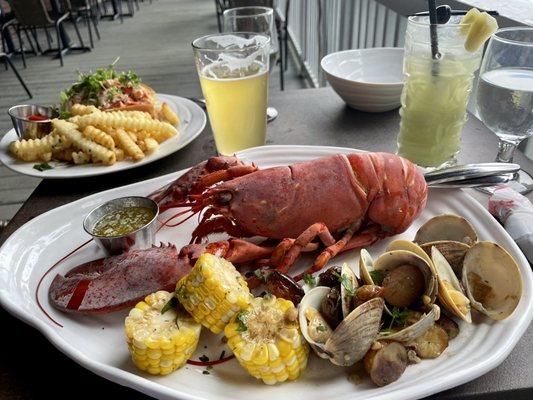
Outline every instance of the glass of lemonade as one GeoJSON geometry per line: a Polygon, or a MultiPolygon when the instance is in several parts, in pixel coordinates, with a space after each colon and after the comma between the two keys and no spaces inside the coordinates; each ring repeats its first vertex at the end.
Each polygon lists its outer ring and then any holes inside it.
{"type": "Polygon", "coordinates": [[[205,98],[208,114],[215,140],[217,151],[223,155],[231,155],[238,151],[248,148],[265,144],[266,130],[266,113],[268,94],[268,82],[270,38],[265,35],[254,33],[229,33],[204,36],[193,41],[192,45],[203,94],[205,98]]]}
{"type": "Polygon", "coordinates": [[[439,56],[434,60],[431,49],[429,16],[409,16],[405,39],[404,75],[406,79],[401,98],[402,106],[400,110],[401,120],[398,141],[398,154],[423,167],[440,168],[455,164],[460,145],[462,130],[467,118],[466,110],[475,72],[479,67],[482,53],[482,47],[474,52],[467,51],[464,46],[465,40],[464,32],[468,30],[469,25],[460,23],[461,16],[453,16],[447,24],[436,25],[439,56]]]}

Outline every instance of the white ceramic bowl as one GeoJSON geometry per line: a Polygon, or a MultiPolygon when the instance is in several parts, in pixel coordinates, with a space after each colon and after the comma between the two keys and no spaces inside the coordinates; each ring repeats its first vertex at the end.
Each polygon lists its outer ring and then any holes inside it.
{"type": "Polygon", "coordinates": [[[321,61],[321,66],[329,83],[341,98],[351,107],[358,110],[369,112],[382,112],[392,110],[400,106],[400,99],[404,81],[402,69],[404,52],[403,48],[370,48],[341,51],[327,55],[321,61]]]}

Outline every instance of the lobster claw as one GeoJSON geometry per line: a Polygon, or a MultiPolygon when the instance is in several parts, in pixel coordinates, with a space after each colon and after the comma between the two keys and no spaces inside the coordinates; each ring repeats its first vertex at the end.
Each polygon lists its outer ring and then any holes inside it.
{"type": "Polygon", "coordinates": [[[63,311],[90,314],[106,313],[132,306],[144,298],[147,294],[160,290],[173,291],[177,281],[189,272],[192,266],[190,257],[192,252],[184,252],[179,254],[175,245],[163,245],[144,250],[133,250],[120,255],[88,262],[72,269],[63,276],[58,274],[52,281],[49,291],[49,300],[53,306],[63,311]]]}

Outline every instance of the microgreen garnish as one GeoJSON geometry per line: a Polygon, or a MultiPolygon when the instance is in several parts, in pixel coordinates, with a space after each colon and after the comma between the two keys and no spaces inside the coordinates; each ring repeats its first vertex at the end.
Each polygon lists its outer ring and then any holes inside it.
{"type": "Polygon", "coordinates": [[[83,73],[78,70],[78,80],[67,90],[60,93],[61,108],[64,109],[68,108],[67,102],[75,96],[77,101],[85,104],[99,106],[101,102],[100,94],[107,88],[107,101],[112,101],[115,94],[121,94],[123,91],[121,87],[111,86],[110,81],[115,80],[123,87],[137,87],[141,82],[139,76],[131,70],[120,72],[116,72],[114,68],[115,64],[118,60],[118,57],[114,62],[107,67],[103,68],[99,68],[94,72],[83,73]]]}
{"type": "Polygon", "coordinates": [[[347,275],[343,274],[341,275],[334,271],[333,274],[344,287],[350,296],[354,296],[355,294],[355,290],[351,280],[350,279],[347,275]]]}
{"type": "Polygon", "coordinates": [[[323,332],[327,331],[327,327],[326,327],[323,325],[318,325],[316,328],[317,332],[323,332]]]}
{"type": "Polygon", "coordinates": [[[256,269],[254,272],[254,274],[260,281],[265,282],[266,282],[266,277],[262,270],[260,269],[256,269]]]}
{"type": "Polygon", "coordinates": [[[384,278],[384,276],[383,271],[377,270],[373,270],[369,272],[373,282],[377,285],[381,285],[384,278]]]}
{"type": "Polygon", "coordinates": [[[247,312],[245,311],[241,311],[237,314],[236,319],[237,320],[239,325],[237,329],[238,332],[242,332],[247,331],[246,318],[247,312]]]}
{"type": "Polygon", "coordinates": [[[44,162],[39,164],[35,164],[34,163],[33,168],[41,172],[44,172],[42,171],[53,169],[53,167],[46,162],[44,162]]]}
{"type": "Polygon", "coordinates": [[[161,310],[161,314],[163,314],[172,309],[176,308],[178,304],[177,298],[173,297],[163,306],[163,307],[161,310]]]}
{"type": "Polygon", "coordinates": [[[308,274],[304,274],[303,279],[303,280],[307,285],[311,286],[315,286],[316,284],[316,278],[312,275],[308,274]]]}
{"type": "Polygon", "coordinates": [[[388,329],[391,329],[392,327],[395,323],[398,325],[403,326],[409,314],[409,310],[405,308],[403,308],[393,307],[391,311],[392,317],[388,329]]]}
{"type": "Polygon", "coordinates": [[[209,361],[209,357],[205,355],[203,355],[199,357],[199,360],[203,362],[207,362],[209,361]]]}

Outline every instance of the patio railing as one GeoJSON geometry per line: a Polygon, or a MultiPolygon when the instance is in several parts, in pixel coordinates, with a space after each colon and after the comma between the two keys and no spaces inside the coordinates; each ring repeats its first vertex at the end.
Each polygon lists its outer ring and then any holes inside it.
{"type": "MultiPolygon", "coordinates": [[[[320,61],[323,56],[339,50],[374,47],[402,47],[407,23],[407,16],[427,9],[427,0],[290,0],[288,31],[293,50],[299,64],[301,71],[311,86],[318,87],[325,86],[326,82],[320,67],[320,61]]],[[[463,2],[452,0],[446,2],[454,9],[469,9],[468,0],[463,2]]],[[[518,25],[518,22],[499,16],[498,21],[501,26],[518,25]]],[[[277,0],[278,12],[283,15],[288,0],[277,0]]]]}

